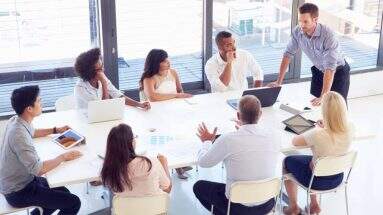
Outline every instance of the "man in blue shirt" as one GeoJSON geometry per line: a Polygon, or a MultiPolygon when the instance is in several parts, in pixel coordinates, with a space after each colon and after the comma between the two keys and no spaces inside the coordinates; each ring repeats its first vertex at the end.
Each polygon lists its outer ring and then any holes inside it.
{"type": "Polygon", "coordinates": [[[285,51],[280,67],[279,76],[276,82],[269,84],[269,86],[278,86],[282,84],[286,71],[291,59],[300,48],[315,66],[311,66],[312,75],[311,88],[310,93],[316,97],[311,102],[313,106],[320,106],[323,95],[330,91],[335,91],[341,94],[347,102],[348,89],[349,91],[350,77],[349,73],[350,69],[348,64],[344,59],[339,49],[339,43],[335,36],[335,33],[328,27],[318,22],[319,11],[317,6],[311,3],[304,3],[299,9],[299,25],[293,30],[290,41],[285,51]]]}

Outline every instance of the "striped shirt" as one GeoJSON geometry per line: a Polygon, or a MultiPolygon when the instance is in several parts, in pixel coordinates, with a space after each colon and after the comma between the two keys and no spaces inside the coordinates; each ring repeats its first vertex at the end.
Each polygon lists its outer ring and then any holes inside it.
{"type": "Polygon", "coordinates": [[[5,194],[9,194],[23,189],[37,176],[43,165],[43,163],[40,159],[33,145],[34,127],[20,117],[15,116],[8,120],[3,142],[0,146],[0,193],[5,194]]]}
{"type": "Polygon", "coordinates": [[[300,48],[311,61],[314,65],[317,68],[323,72],[328,69],[334,71],[335,71],[337,66],[345,65],[345,61],[339,47],[339,43],[336,37],[334,32],[328,27],[319,23],[318,23],[314,32],[312,36],[310,37],[304,33],[300,27],[298,26],[293,30],[291,38],[284,53],[284,57],[292,58],[300,48]]]}

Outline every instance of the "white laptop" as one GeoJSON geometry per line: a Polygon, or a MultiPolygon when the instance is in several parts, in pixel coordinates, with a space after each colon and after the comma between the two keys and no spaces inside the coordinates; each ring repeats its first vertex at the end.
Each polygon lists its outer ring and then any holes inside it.
{"type": "Polygon", "coordinates": [[[104,121],[119,120],[123,118],[125,107],[125,98],[123,97],[121,98],[110,99],[102,100],[97,100],[88,102],[87,118],[89,123],[103,122],[104,121]]]}

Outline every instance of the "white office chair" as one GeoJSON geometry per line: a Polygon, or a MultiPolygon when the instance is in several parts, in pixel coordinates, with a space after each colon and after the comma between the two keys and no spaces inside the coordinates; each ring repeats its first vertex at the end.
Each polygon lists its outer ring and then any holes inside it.
{"type": "Polygon", "coordinates": [[[27,214],[29,214],[29,210],[37,208],[40,212],[41,215],[43,213],[43,209],[41,207],[33,206],[22,208],[15,208],[8,204],[4,196],[2,195],[0,195],[0,214],[9,214],[27,210],[27,214]]]}
{"type": "MultiPolygon", "coordinates": [[[[281,178],[272,178],[270,179],[261,180],[255,181],[244,181],[236,182],[232,184],[229,193],[230,197],[228,200],[228,204],[227,215],[230,215],[230,210],[231,202],[235,203],[246,204],[250,204],[254,203],[267,201],[273,198],[275,199],[275,206],[269,214],[275,214],[275,208],[280,191],[281,187],[281,178]]],[[[211,207],[211,214],[213,214],[214,208],[214,204],[211,207]]]]}
{"type": "Polygon", "coordinates": [[[75,99],[74,95],[67,95],[69,96],[60,97],[60,98],[56,100],[55,105],[55,110],[58,111],[65,111],[75,109],[75,99]]]}
{"type": "MultiPolygon", "coordinates": [[[[346,206],[347,215],[349,214],[348,200],[347,191],[347,186],[350,174],[353,166],[356,159],[357,153],[356,151],[351,151],[344,155],[340,156],[326,157],[318,158],[314,165],[313,169],[313,173],[308,188],[298,182],[292,174],[286,174],[283,176],[283,180],[291,180],[297,184],[301,187],[306,190],[307,194],[307,206],[308,214],[310,214],[310,194],[317,194],[321,197],[322,194],[327,193],[335,192],[340,189],[344,187],[345,192],[345,196],[346,206]],[[341,184],[337,187],[333,189],[329,190],[315,190],[311,188],[313,182],[314,176],[328,176],[335,175],[341,173],[345,173],[344,178],[341,184]]],[[[321,203],[321,201],[318,202],[321,203]]]]}
{"type": "Polygon", "coordinates": [[[166,193],[158,195],[139,197],[126,197],[114,196],[112,204],[112,215],[126,215],[129,211],[129,214],[144,215],[148,215],[167,214],[169,206],[169,194],[166,193]]]}

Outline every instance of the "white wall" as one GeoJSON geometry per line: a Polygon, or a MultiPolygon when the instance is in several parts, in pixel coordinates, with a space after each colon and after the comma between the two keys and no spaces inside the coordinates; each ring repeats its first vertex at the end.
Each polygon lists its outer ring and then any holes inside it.
{"type": "MultiPolygon", "coordinates": [[[[359,74],[351,75],[350,86],[348,97],[349,99],[382,94],[383,94],[383,71],[376,72],[372,72],[359,74]]],[[[305,96],[309,96],[310,86],[310,81],[304,82],[288,84],[283,85],[281,93],[283,98],[290,97],[295,94],[295,95],[303,93],[305,96]]]]}
{"type": "Polygon", "coordinates": [[[351,76],[351,80],[349,96],[351,98],[363,97],[368,96],[374,95],[383,94],[383,71],[378,71],[380,72],[373,72],[360,74],[356,74],[351,76]]]}

